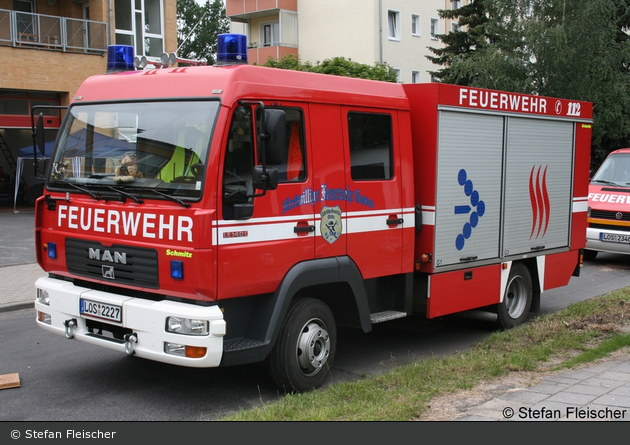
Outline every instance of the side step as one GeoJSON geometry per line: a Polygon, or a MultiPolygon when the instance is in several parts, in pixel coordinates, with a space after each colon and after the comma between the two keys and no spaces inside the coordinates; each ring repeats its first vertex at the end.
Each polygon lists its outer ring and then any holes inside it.
{"type": "Polygon", "coordinates": [[[391,320],[406,317],[408,313],[404,312],[393,311],[389,310],[391,311],[386,311],[374,313],[370,314],[371,319],[371,323],[374,324],[391,320]]]}

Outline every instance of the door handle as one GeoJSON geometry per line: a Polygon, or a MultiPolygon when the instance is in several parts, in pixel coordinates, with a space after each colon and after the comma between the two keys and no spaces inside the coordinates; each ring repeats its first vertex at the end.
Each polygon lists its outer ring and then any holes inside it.
{"type": "Polygon", "coordinates": [[[305,233],[314,232],[315,230],[315,226],[311,225],[306,225],[304,226],[295,226],[294,229],[294,233],[305,233]]]}
{"type": "Polygon", "coordinates": [[[387,219],[386,224],[389,225],[396,225],[403,224],[404,220],[403,218],[401,218],[391,217],[387,219]]]}

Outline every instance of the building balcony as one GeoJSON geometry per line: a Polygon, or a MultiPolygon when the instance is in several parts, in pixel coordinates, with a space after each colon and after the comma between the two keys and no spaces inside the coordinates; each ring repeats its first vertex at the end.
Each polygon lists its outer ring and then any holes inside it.
{"type": "Polygon", "coordinates": [[[279,60],[288,55],[292,55],[298,58],[298,51],[297,47],[279,45],[269,46],[259,46],[255,44],[253,45],[250,44],[248,48],[248,63],[251,64],[264,65],[265,63],[270,57],[274,59],[279,60]]]}
{"type": "Polygon", "coordinates": [[[274,11],[276,12],[283,10],[297,12],[297,0],[226,0],[226,13],[227,17],[234,21],[245,22],[250,20],[268,15],[274,11]]]}
{"type": "Polygon", "coordinates": [[[33,48],[56,51],[92,54],[103,54],[107,51],[108,39],[107,24],[103,22],[31,13],[0,9],[0,46],[10,46],[18,48],[33,48]]]}

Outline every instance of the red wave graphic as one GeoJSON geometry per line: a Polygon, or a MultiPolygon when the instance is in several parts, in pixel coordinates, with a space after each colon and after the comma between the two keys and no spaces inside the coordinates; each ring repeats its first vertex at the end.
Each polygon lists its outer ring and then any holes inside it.
{"type": "Polygon", "coordinates": [[[545,228],[542,236],[544,237],[548,228],[550,216],[550,202],[546,182],[547,170],[548,166],[546,166],[543,175],[542,184],[543,196],[543,200],[545,212],[545,228]]]}
{"type": "Polygon", "coordinates": [[[535,230],[537,217],[538,208],[536,200],[536,192],[534,186],[534,174],[535,166],[533,166],[530,174],[529,185],[530,198],[533,216],[532,223],[532,229],[530,235],[530,239],[531,239],[535,230]]]}
{"type": "Polygon", "coordinates": [[[537,170],[534,179],[534,172],[537,166],[533,166],[530,173],[529,186],[530,198],[532,209],[532,229],[530,235],[530,240],[536,230],[536,239],[540,236],[541,231],[544,238],[549,225],[550,215],[550,202],[547,187],[547,172],[548,166],[545,166],[541,179],[541,171],[544,166],[540,165],[537,170]]]}

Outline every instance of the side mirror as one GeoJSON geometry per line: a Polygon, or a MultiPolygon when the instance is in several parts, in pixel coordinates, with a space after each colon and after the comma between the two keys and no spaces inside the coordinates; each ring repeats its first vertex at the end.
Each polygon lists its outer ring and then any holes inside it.
{"type": "Polygon", "coordinates": [[[275,109],[265,109],[263,134],[261,135],[264,140],[265,154],[265,162],[268,164],[281,164],[283,160],[282,154],[285,149],[286,129],[286,115],[283,110],[275,109]]]}
{"type": "Polygon", "coordinates": [[[263,190],[275,190],[278,185],[278,173],[277,169],[268,166],[263,174],[263,166],[258,165],[254,167],[252,173],[252,184],[254,189],[263,190]]]}
{"type": "Polygon", "coordinates": [[[39,150],[42,157],[46,156],[45,155],[45,136],[44,132],[43,113],[40,113],[37,120],[36,127],[36,134],[37,146],[39,150]]]}
{"type": "Polygon", "coordinates": [[[235,220],[245,220],[250,219],[253,215],[254,209],[254,205],[251,203],[241,203],[237,204],[234,204],[233,207],[234,216],[233,216],[235,220]]]}

